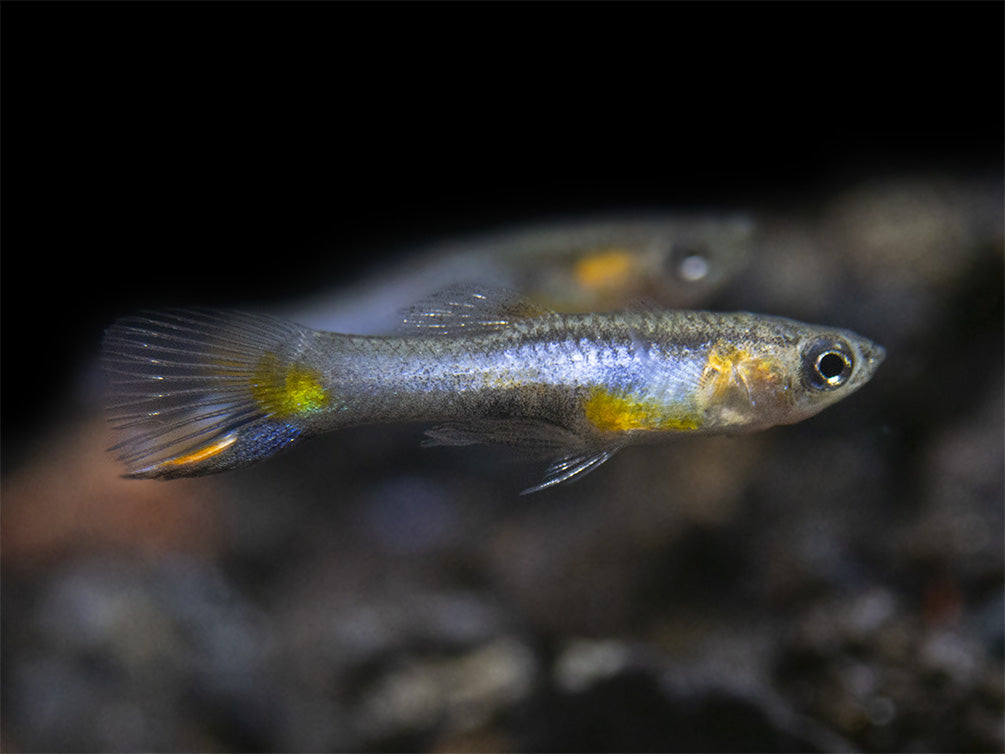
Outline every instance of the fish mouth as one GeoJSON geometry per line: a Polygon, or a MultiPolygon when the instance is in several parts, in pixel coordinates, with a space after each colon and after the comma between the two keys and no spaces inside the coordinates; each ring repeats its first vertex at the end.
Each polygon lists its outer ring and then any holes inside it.
{"type": "Polygon", "coordinates": [[[871,376],[879,366],[886,359],[886,349],[882,346],[870,341],[858,344],[861,355],[865,359],[866,373],[871,376]]]}
{"type": "Polygon", "coordinates": [[[866,355],[870,363],[875,366],[879,366],[886,358],[886,349],[882,346],[871,342],[869,350],[866,355]]]}

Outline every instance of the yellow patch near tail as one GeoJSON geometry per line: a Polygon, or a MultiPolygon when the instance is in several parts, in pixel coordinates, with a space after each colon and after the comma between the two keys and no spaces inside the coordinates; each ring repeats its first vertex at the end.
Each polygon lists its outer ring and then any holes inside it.
{"type": "Polygon", "coordinates": [[[594,388],[584,406],[585,416],[597,429],[607,432],[621,432],[635,430],[666,431],[689,431],[697,429],[701,426],[701,415],[683,406],[677,409],[652,401],[641,401],[622,394],[613,393],[601,388],[594,388]]]}
{"type": "Polygon", "coordinates": [[[323,410],[330,405],[330,397],[322,382],[321,375],[316,369],[293,363],[281,364],[276,354],[266,354],[254,372],[252,378],[251,393],[258,406],[269,415],[281,418],[290,418],[323,410]]]}

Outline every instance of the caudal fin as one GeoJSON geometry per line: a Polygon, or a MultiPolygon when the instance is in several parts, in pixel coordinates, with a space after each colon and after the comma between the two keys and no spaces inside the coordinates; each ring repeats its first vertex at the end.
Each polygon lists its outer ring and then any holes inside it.
{"type": "Polygon", "coordinates": [[[164,479],[213,473],[257,462],[298,441],[308,425],[303,417],[324,408],[328,399],[318,373],[296,360],[312,331],[293,323],[266,316],[198,310],[174,310],[121,319],[106,331],[103,343],[103,364],[108,380],[107,408],[120,440],[112,449],[125,465],[127,477],[164,479]]]}

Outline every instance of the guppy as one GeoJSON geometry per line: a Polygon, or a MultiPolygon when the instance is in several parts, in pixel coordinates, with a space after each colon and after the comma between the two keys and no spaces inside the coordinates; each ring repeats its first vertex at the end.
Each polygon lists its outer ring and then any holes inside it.
{"type": "Polygon", "coordinates": [[[103,359],[109,378],[111,419],[123,438],[115,447],[130,477],[167,479],[212,473],[256,463],[310,436],[344,427],[384,422],[437,421],[445,423],[427,432],[429,445],[505,444],[555,459],[542,482],[524,492],[534,492],[583,476],[628,444],[687,434],[741,433],[801,421],[854,392],[870,379],[884,357],[884,348],[850,331],[806,324],[785,318],[752,314],[678,311],[633,311],[604,314],[557,314],[513,296],[476,290],[449,290],[405,314],[403,332],[393,336],[361,336],[319,331],[269,316],[201,310],[167,311],[119,320],[105,332],[103,359]]]}

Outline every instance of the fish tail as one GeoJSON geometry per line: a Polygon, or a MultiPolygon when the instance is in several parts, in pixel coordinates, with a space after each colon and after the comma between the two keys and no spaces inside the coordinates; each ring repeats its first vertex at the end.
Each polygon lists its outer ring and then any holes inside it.
{"type": "Polygon", "coordinates": [[[199,310],[161,311],[118,320],[105,332],[102,359],[108,383],[107,405],[111,421],[121,440],[112,448],[126,467],[126,477],[167,479],[213,473],[254,463],[291,446],[312,432],[318,416],[329,406],[329,396],[319,371],[305,362],[313,331],[304,326],[267,316],[199,310]]]}

